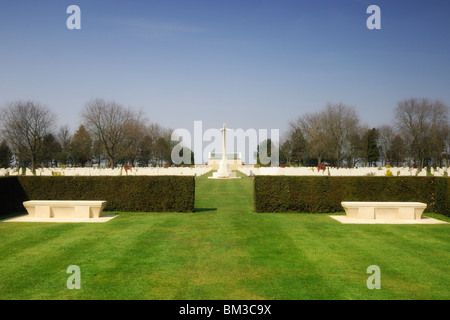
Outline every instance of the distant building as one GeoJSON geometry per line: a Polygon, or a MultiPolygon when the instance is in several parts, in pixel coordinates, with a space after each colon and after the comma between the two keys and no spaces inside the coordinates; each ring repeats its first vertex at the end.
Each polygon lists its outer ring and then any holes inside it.
{"type": "MultiPolygon", "coordinates": [[[[242,165],[242,159],[241,152],[233,152],[231,153],[227,153],[227,159],[229,167],[231,170],[235,170],[242,165]]],[[[217,170],[219,169],[219,165],[222,159],[222,153],[220,152],[210,152],[208,156],[208,166],[212,168],[212,170],[217,170]]]]}

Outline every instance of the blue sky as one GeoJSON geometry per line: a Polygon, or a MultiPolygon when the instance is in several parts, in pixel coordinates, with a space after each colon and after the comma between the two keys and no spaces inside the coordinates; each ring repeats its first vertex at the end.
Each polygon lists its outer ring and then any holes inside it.
{"type": "Polygon", "coordinates": [[[399,0],[382,1],[374,0],[292,0],[260,1],[256,0],[112,1],[80,0],[62,1],[0,0],[0,104],[19,99],[30,99],[47,104],[58,115],[58,125],[68,124],[75,130],[80,123],[80,112],[87,101],[97,97],[118,102],[145,112],[148,119],[165,127],[192,129],[195,120],[203,120],[203,129],[221,127],[224,121],[231,128],[279,129],[283,132],[289,121],[307,112],[319,111],[329,102],[354,106],[363,122],[372,127],[390,123],[397,101],[412,97],[428,97],[450,103],[450,0],[423,1],[399,0]],[[66,28],[67,8],[72,3],[81,8],[81,30],[70,30],[66,28]],[[381,30],[368,30],[366,8],[373,3],[381,8],[381,30]]]}

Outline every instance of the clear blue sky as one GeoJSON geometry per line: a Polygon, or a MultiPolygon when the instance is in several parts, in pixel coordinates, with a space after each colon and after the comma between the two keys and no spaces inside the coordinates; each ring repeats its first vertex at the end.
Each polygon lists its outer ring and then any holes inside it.
{"type": "Polygon", "coordinates": [[[85,103],[95,97],[112,100],[144,111],[150,121],[172,129],[181,128],[192,130],[194,120],[202,120],[204,129],[221,127],[224,121],[230,128],[285,129],[289,120],[308,112],[321,110],[328,102],[349,104],[355,107],[362,121],[371,127],[389,123],[393,117],[393,111],[398,101],[412,97],[428,97],[450,103],[450,1],[378,0],[279,0],[269,1],[249,0],[117,1],[79,0],[63,1],[0,0],[0,104],[19,99],[30,99],[47,104],[58,115],[58,125],[67,124],[76,129],[80,121],[80,113],[85,103]],[[66,9],[71,3],[81,7],[81,30],[68,30],[66,9]],[[373,3],[381,8],[381,30],[368,30],[366,8],[373,3]]]}

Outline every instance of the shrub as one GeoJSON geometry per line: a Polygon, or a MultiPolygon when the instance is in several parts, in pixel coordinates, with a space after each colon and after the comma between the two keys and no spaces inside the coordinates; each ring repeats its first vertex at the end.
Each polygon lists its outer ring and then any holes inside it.
{"type": "Polygon", "coordinates": [[[21,177],[0,178],[0,191],[6,191],[6,196],[1,198],[2,202],[6,203],[6,210],[0,214],[23,211],[22,202],[28,200],[107,200],[106,211],[145,212],[194,212],[195,178],[191,176],[107,176],[94,177],[76,176],[45,177],[21,176],[21,177]]]}
{"type": "Polygon", "coordinates": [[[371,177],[367,176],[353,177],[344,177],[282,176],[256,176],[254,182],[254,212],[293,212],[316,213],[330,213],[343,211],[341,201],[412,201],[423,202],[427,204],[426,212],[435,212],[450,216],[450,187],[448,178],[434,177],[398,177],[394,179],[387,177],[371,177]]]}
{"type": "Polygon", "coordinates": [[[447,178],[440,178],[442,179],[437,179],[437,186],[438,186],[436,194],[436,199],[435,204],[436,212],[449,216],[450,216],[449,207],[450,209],[450,190],[449,179],[447,178]]]}

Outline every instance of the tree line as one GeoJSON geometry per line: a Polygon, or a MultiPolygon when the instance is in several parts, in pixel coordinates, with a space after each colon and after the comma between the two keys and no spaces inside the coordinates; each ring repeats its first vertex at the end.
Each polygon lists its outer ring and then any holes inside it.
{"type": "MultiPolygon", "coordinates": [[[[83,166],[104,165],[111,168],[118,166],[159,166],[172,164],[171,153],[176,142],[171,140],[173,130],[162,127],[156,123],[149,123],[142,112],[138,112],[115,102],[101,99],[94,99],[86,103],[81,113],[81,124],[72,135],[67,124],[55,129],[56,115],[45,105],[31,101],[14,101],[1,108],[0,167],[9,167],[14,163],[16,167],[30,167],[34,173],[38,166],[48,167],[63,166],[83,166]]],[[[428,166],[448,166],[450,151],[450,133],[448,117],[449,109],[442,101],[425,98],[410,98],[399,102],[395,110],[394,120],[390,123],[374,128],[370,128],[361,122],[355,108],[341,103],[327,105],[324,109],[317,112],[307,113],[288,123],[288,129],[279,143],[279,162],[289,166],[315,166],[319,163],[337,167],[374,166],[379,164],[399,166],[406,165],[421,167],[428,166]]],[[[191,163],[195,163],[191,150],[191,163]]],[[[258,150],[255,157],[258,161],[258,150]]]]}
{"type": "Polygon", "coordinates": [[[142,113],[126,107],[113,101],[106,101],[102,99],[95,99],[87,102],[81,114],[81,124],[72,135],[67,124],[55,130],[56,116],[47,106],[33,101],[16,101],[5,105],[1,111],[2,138],[0,145],[0,167],[9,167],[14,162],[16,166],[22,168],[29,167],[34,173],[37,167],[72,166],[90,166],[103,164],[110,168],[118,166],[161,166],[167,163],[171,165],[171,153],[174,142],[171,141],[172,129],[162,127],[156,123],[149,123],[142,113]]]}
{"type": "Polygon", "coordinates": [[[442,101],[425,98],[412,98],[399,101],[394,111],[394,120],[390,123],[374,128],[370,128],[361,122],[357,113],[353,107],[342,104],[328,104],[321,112],[307,113],[290,122],[288,130],[280,143],[280,162],[293,166],[299,165],[308,166],[324,163],[335,167],[374,166],[378,164],[400,166],[407,165],[422,168],[426,166],[448,166],[450,151],[450,130],[448,117],[449,109],[442,101]]]}

